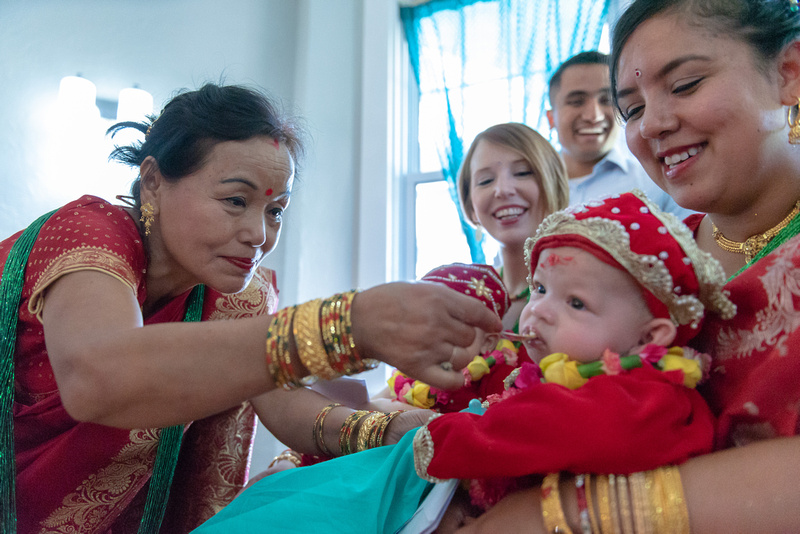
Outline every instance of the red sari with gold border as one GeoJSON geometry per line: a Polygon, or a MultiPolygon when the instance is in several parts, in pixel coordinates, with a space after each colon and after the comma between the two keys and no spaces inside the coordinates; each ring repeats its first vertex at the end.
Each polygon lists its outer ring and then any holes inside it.
{"type": "MultiPolygon", "coordinates": [[[[701,333],[693,342],[696,348],[714,357],[709,383],[701,390],[718,418],[715,446],[719,449],[745,445],[756,440],[800,434],[800,236],[796,235],[731,279],[725,286],[737,308],[737,315],[728,321],[712,315],[706,320],[701,333]]],[[[694,231],[698,228],[703,215],[692,215],[684,221],[694,231]]]]}
{"type": "MultiPolygon", "coordinates": [[[[46,349],[41,321],[42,294],[61,275],[80,270],[96,270],[106,273],[131,288],[141,306],[146,298],[145,275],[148,260],[135,222],[125,210],[96,197],[86,196],[59,209],[43,227],[30,254],[22,293],[15,356],[15,387],[14,422],[17,471],[16,487],[18,532],[123,533],[138,531],[159,437],[160,429],[122,429],[74,421],[63,408],[46,349]]],[[[190,531],[231,501],[246,481],[255,428],[255,414],[249,403],[187,425],[162,531],[174,533],[190,531]]],[[[261,268],[243,293],[228,296],[207,288],[201,320],[229,319],[272,313],[278,306],[274,272],[261,268]]],[[[147,324],[183,321],[189,292],[177,297],[143,321],[147,324]]],[[[0,269],[4,263],[19,233],[0,243],[0,269]]]]}

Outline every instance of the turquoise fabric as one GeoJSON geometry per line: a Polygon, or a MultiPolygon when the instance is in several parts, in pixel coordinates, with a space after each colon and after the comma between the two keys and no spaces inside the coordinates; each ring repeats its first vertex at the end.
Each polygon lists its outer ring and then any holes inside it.
{"type": "Polygon", "coordinates": [[[282,533],[394,533],[413,515],[422,499],[433,485],[418,477],[415,472],[412,442],[416,431],[411,429],[397,445],[382,447],[335,459],[311,466],[287,470],[269,476],[257,482],[225,508],[193,532],[197,534],[259,532],[282,533]]]}
{"type": "Polygon", "coordinates": [[[479,132],[497,123],[521,122],[543,133],[549,131],[545,113],[547,82],[561,62],[581,51],[597,49],[608,14],[609,0],[584,1],[570,0],[431,0],[412,7],[401,8],[400,12],[412,67],[419,89],[421,109],[418,128],[428,142],[433,139],[442,167],[442,172],[456,206],[474,263],[486,263],[484,252],[473,228],[466,222],[458,201],[456,186],[457,174],[467,147],[479,132]]]}

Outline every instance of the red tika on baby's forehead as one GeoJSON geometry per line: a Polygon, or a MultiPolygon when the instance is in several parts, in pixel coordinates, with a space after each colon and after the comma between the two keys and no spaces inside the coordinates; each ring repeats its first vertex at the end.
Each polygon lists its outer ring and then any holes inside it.
{"type": "Polygon", "coordinates": [[[268,188],[265,193],[265,196],[269,196],[272,195],[273,191],[273,189],[272,188],[268,188]]]}
{"type": "Polygon", "coordinates": [[[574,260],[574,257],[570,256],[561,256],[557,254],[550,254],[544,261],[539,264],[539,267],[542,268],[554,267],[554,266],[567,264],[574,260]]]}

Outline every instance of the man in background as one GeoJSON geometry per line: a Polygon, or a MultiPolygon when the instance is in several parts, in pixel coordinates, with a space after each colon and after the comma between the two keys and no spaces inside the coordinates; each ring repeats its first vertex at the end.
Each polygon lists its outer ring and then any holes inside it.
{"type": "Polygon", "coordinates": [[[619,146],[618,139],[621,128],[615,116],[611,95],[608,56],[596,51],[586,51],[573,56],[560,65],[549,80],[549,101],[551,109],[546,112],[551,129],[556,129],[561,147],[561,154],[566,164],[569,179],[570,205],[582,203],[593,198],[604,197],[636,188],[645,192],[662,210],[672,213],[682,219],[693,212],[677,205],[670,196],[651,181],[642,167],[626,148],[619,146]]]}

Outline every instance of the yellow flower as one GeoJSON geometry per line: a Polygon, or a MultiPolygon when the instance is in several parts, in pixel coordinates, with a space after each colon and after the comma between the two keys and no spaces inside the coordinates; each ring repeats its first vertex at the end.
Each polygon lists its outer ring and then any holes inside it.
{"type": "Polygon", "coordinates": [[[576,389],[586,383],[587,379],[583,378],[579,373],[577,369],[578,362],[574,361],[570,361],[568,355],[561,353],[554,353],[541,360],[540,367],[546,382],[559,384],[571,389],[576,389]]]}
{"type": "Polygon", "coordinates": [[[510,341],[506,339],[500,339],[497,344],[496,346],[496,350],[508,349],[516,352],[516,348],[513,342],[510,341]]]}
{"type": "Polygon", "coordinates": [[[488,364],[485,359],[481,356],[475,356],[471,362],[467,366],[467,370],[469,373],[472,381],[477,381],[485,375],[489,373],[490,369],[488,364]]]}
{"type": "Polygon", "coordinates": [[[399,376],[403,376],[401,372],[399,371],[394,371],[387,383],[391,391],[395,392],[395,382],[398,377],[399,376]]]}
{"type": "Polygon", "coordinates": [[[432,408],[436,400],[430,393],[430,386],[420,381],[415,381],[412,387],[408,390],[404,396],[407,403],[416,407],[428,409],[432,408]]]}
{"type": "Polygon", "coordinates": [[[664,371],[669,371],[679,369],[683,371],[684,377],[684,386],[694,388],[702,376],[702,371],[698,361],[689,359],[669,353],[660,360],[659,364],[664,371]]]}

